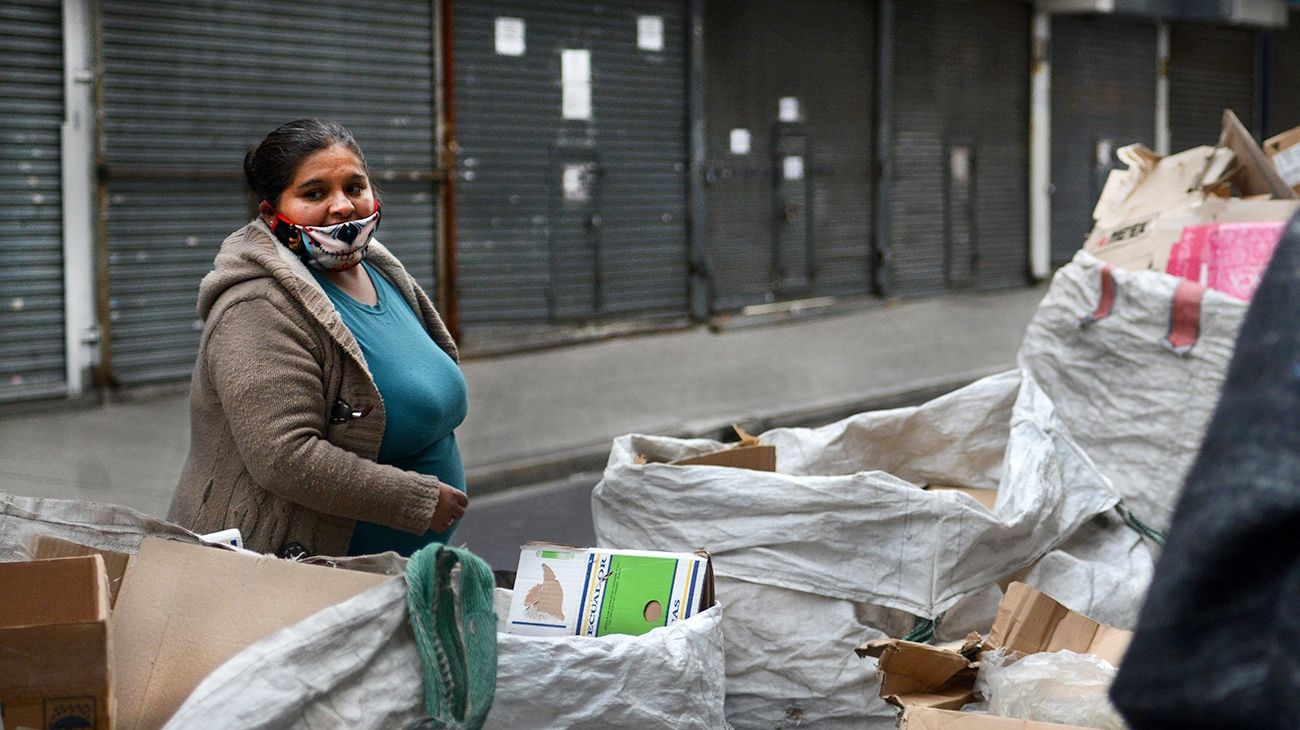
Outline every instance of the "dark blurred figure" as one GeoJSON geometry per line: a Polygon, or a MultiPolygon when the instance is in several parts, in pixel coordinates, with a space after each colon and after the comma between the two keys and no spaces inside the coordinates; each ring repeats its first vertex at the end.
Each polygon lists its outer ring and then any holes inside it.
{"type": "Polygon", "coordinates": [[[1133,641],[1112,690],[1112,698],[1134,730],[1173,728],[1300,728],[1300,218],[1292,217],[1243,323],[1221,398],[1196,461],[1190,472],[1133,641]]]}

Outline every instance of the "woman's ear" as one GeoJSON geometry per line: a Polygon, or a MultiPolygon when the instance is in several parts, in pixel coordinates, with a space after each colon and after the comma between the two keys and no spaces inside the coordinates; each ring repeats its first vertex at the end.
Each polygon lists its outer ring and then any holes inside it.
{"type": "Polygon", "coordinates": [[[264,217],[269,218],[273,218],[275,212],[271,205],[265,200],[261,200],[258,205],[258,213],[264,217]]]}

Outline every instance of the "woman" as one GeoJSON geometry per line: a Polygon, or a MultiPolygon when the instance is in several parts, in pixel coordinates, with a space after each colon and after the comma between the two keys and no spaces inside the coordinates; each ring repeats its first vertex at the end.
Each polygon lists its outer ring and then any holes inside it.
{"type": "Polygon", "coordinates": [[[467,505],[463,470],[453,431],[466,415],[466,390],[453,340],[425,293],[392,254],[373,238],[382,210],[370,182],[363,154],[348,129],[330,121],[299,120],[276,129],[246,155],[243,168],[249,185],[260,199],[258,217],[226,239],[200,289],[198,308],[205,324],[191,387],[191,449],[170,509],[170,519],[200,533],[239,527],[246,547],[283,556],[364,554],[392,550],[407,556],[432,541],[447,541],[467,505]]]}

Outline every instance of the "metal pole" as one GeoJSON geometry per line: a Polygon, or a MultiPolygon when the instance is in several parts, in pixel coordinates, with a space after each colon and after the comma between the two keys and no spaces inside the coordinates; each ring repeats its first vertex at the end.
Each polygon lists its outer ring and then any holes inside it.
{"type": "Polygon", "coordinates": [[[95,282],[95,162],[94,23],[89,0],[63,0],[64,112],[61,133],[62,210],[66,380],[68,397],[79,397],[83,392],[87,375],[95,365],[95,345],[97,341],[95,282]]]}
{"type": "Polygon", "coordinates": [[[705,176],[707,160],[705,71],[706,67],[704,27],[704,0],[688,0],[688,113],[689,143],[688,214],[689,298],[690,316],[697,321],[706,321],[712,309],[711,271],[708,248],[708,213],[705,176]]]}
{"type": "Polygon", "coordinates": [[[876,264],[874,274],[876,292],[881,296],[890,296],[894,291],[891,230],[892,222],[892,151],[894,112],[893,101],[895,0],[881,0],[878,6],[877,27],[877,54],[875,74],[876,126],[875,150],[876,172],[874,243],[876,264]]]}
{"type": "Polygon", "coordinates": [[[1170,33],[1168,23],[1161,21],[1157,27],[1156,89],[1155,122],[1155,151],[1161,155],[1169,155],[1171,146],[1171,136],[1169,120],[1169,93],[1170,33]]]}
{"type": "Polygon", "coordinates": [[[1031,278],[1040,281],[1049,276],[1051,265],[1051,204],[1052,194],[1051,171],[1051,68],[1050,39],[1051,16],[1042,10],[1036,10],[1033,15],[1032,33],[1030,136],[1030,244],[1029,257],[1031,278]]]}
{"type": "Polygon", "coordinates": [[[440,135],[440,168],[445,174],[441,192],[439,237],[437,302],[446,326],[455,337],[460,337],[457,274],[456,197],[456,148],[453,59],[454,55],[452,25],[453,21],[452,0],[439,0],[439,47],[438,51],[441,99],[439,119],[440,135]]]}

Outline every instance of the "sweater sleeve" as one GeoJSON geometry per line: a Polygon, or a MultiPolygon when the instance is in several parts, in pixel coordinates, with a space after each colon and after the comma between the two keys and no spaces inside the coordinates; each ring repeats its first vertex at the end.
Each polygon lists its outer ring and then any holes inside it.
{"type": "Polygon", "coordinates": [[[323,371],[313,352],[315,339],[265,298],[251,298],[230,304],[212,325],[204,350],[206,370],[245,467],[259,486],[288,500],[325,514],[363,520],[418,534],[428,529],[437,504],[440,483],[436,478],[373,462],[325,440],[329,409],[322,389],[323,371]]]}

